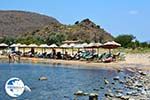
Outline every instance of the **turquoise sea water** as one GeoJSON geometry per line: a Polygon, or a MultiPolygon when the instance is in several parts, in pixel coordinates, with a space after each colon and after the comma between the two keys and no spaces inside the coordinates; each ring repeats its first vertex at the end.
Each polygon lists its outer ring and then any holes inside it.
{"type": "MultiPolygon", "coordinates": [[[[74,93],[79,90],[90,93],[92,92],[100,94],[99,95],[99,100],[104,99],[104,95],[106,92],[107,88],[113,89],[113,86],[109,86],[105,85],[104,80],[104,78],[111,82],[114,80],[112,78],[119,75],[121,77],[122,77],[128,73],[124,72],[118,73],[117,71],[105,69],[90,69],[75,67],[70,67],[72,66],[67,67],[64,65],[41,64],[23,63],[13,63],[1,62],[0,65],[0,100],[10,100],[14,99],[10,97],[6,94],[4,87],[7,80],[12,77],[16,77],[21,78],[25,85],[26,85],[30,87],[32,91],[30,92],[25,92],[19,97],[15,99],[20,100],[72,100],[75,98],[74,93]],[[48,78],[48,80],[44,81],[40,81],[38,80],[40,76],[44,76],[48,78]],[[102,90],[101,87],[105,87],[102,90]]],[[[86,97],[79,97],[79,100],[88,100],[88,97],[84,96],[86,97]]]]}

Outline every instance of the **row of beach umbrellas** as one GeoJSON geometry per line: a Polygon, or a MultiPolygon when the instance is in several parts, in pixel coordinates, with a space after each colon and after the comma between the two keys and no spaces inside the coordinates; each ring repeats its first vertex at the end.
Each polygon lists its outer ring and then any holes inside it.
{"type": "MultiPolygon", "coordinates": [[[[86,43],[78,44],[71,43],[70,45],[66,44],[63,44],[59,46],[55,44],[50,45],[44,44],[39,45],[39,46],[35,44],[25,45],[27,44],[21,44],[19,43],[10,45],[10,47],[33,47],[37,48],[35,47],[48,48],[58,48],[56,47],[65,48],[99,48],[100,47],[108,49],[112,49],[122,46],[120,44],[114,41],[110,41],[112,42],[107,42],[103,44],[99,43],[88,43],[90,44],[86,43]]],[[[1,42],[0,47],[8,47],[8,45],[4,43],[2,43],[1,42]]]]}

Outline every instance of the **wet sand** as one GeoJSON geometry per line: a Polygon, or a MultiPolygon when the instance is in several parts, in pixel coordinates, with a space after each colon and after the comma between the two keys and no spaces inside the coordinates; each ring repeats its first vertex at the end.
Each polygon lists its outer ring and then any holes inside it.
{"type": "MultiPolygon", "coordinates": [[[[126,56],[125,61],[117,61],[109,63],[105,63],[94,61],[88,61],[72,60],[63,60],[51,59],[35,58],[21,57],[22,60],[29,60],[34,63],[41,62],[53,64],[59,64],[70,65],[74,65],[80,67],[95,68],[100,68],[113,69],[128,68],[135,68],[145,70],[149,70],[150,72],[150,53],[145,53],[147,54],[126,54],[126,56]]],[[[0,58],[8,58],[5,56],[0,56],[0,58]]]]}

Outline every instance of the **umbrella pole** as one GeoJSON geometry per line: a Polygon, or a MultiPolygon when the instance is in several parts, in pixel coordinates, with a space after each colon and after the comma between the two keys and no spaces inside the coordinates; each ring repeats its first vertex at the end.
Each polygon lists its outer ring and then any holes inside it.
{"type": "Polygon", "coordinates": [[[25,53],[25,48],[23,48],[23,53],[25,53]]]}
{"type": "Polygon", "coordinates": [[[73,54],[73,47],[72,49],[72,56],[73,54]]]}
{"type": "Polygon", "coordinates": [[[46,48],[44,48],[44,54],[46,52],[46,48]]]}
{"type": "Polygon", "coordinates": [[[109,49],[109,54],[111,54],[111,49],[109,49]]]}
{"type": "Polygon", "coordinates": [[[99,55],[99,46],[98,48],[98,51],[97,51],[99,55]]]}

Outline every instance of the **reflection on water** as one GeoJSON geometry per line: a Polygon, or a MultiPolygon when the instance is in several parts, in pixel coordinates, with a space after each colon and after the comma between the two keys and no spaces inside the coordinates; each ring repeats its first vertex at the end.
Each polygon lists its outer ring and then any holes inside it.
{"type": "MultiPolygon", "coordinates": [[[[76,91],[81,90],[89,93],[94,92],[98,93],[99,95],[99,99],[105,98],[104,97],[104,93],[106,93],[106,88],[102,89],[101,87],[112,88],[113,90],[113,87],[105,86],[104,80],[103,79],[105,78],[111,82],[113,77],[118,75],[123,77],[125,73],[119,73],[115,71],[111,70],[99,69],[85,69],[71,68],[67,68],[63,65],[40,64],[22,63],[10,63],[12,64],[1,62],[0,65],[0,100],[7,100],[11,99],[5,92],[4,87],[5,83],[9,78],[13,77],[17,77],[23,80],[24,84],[28,85],[31,89],[33,91],[29,92],[23,92],[25,93],[18,98],[18,99],[25,100],[72,100],[74,99],[74,95],[73,95],[76,91]],[[49,79],[45,81],[40,81],[38,80],[40,76],[45,76],[49,79]]],[[[79,100],[88,100],[87,97],[81,97],[79,98],[83,98],[79,100]]]]}

